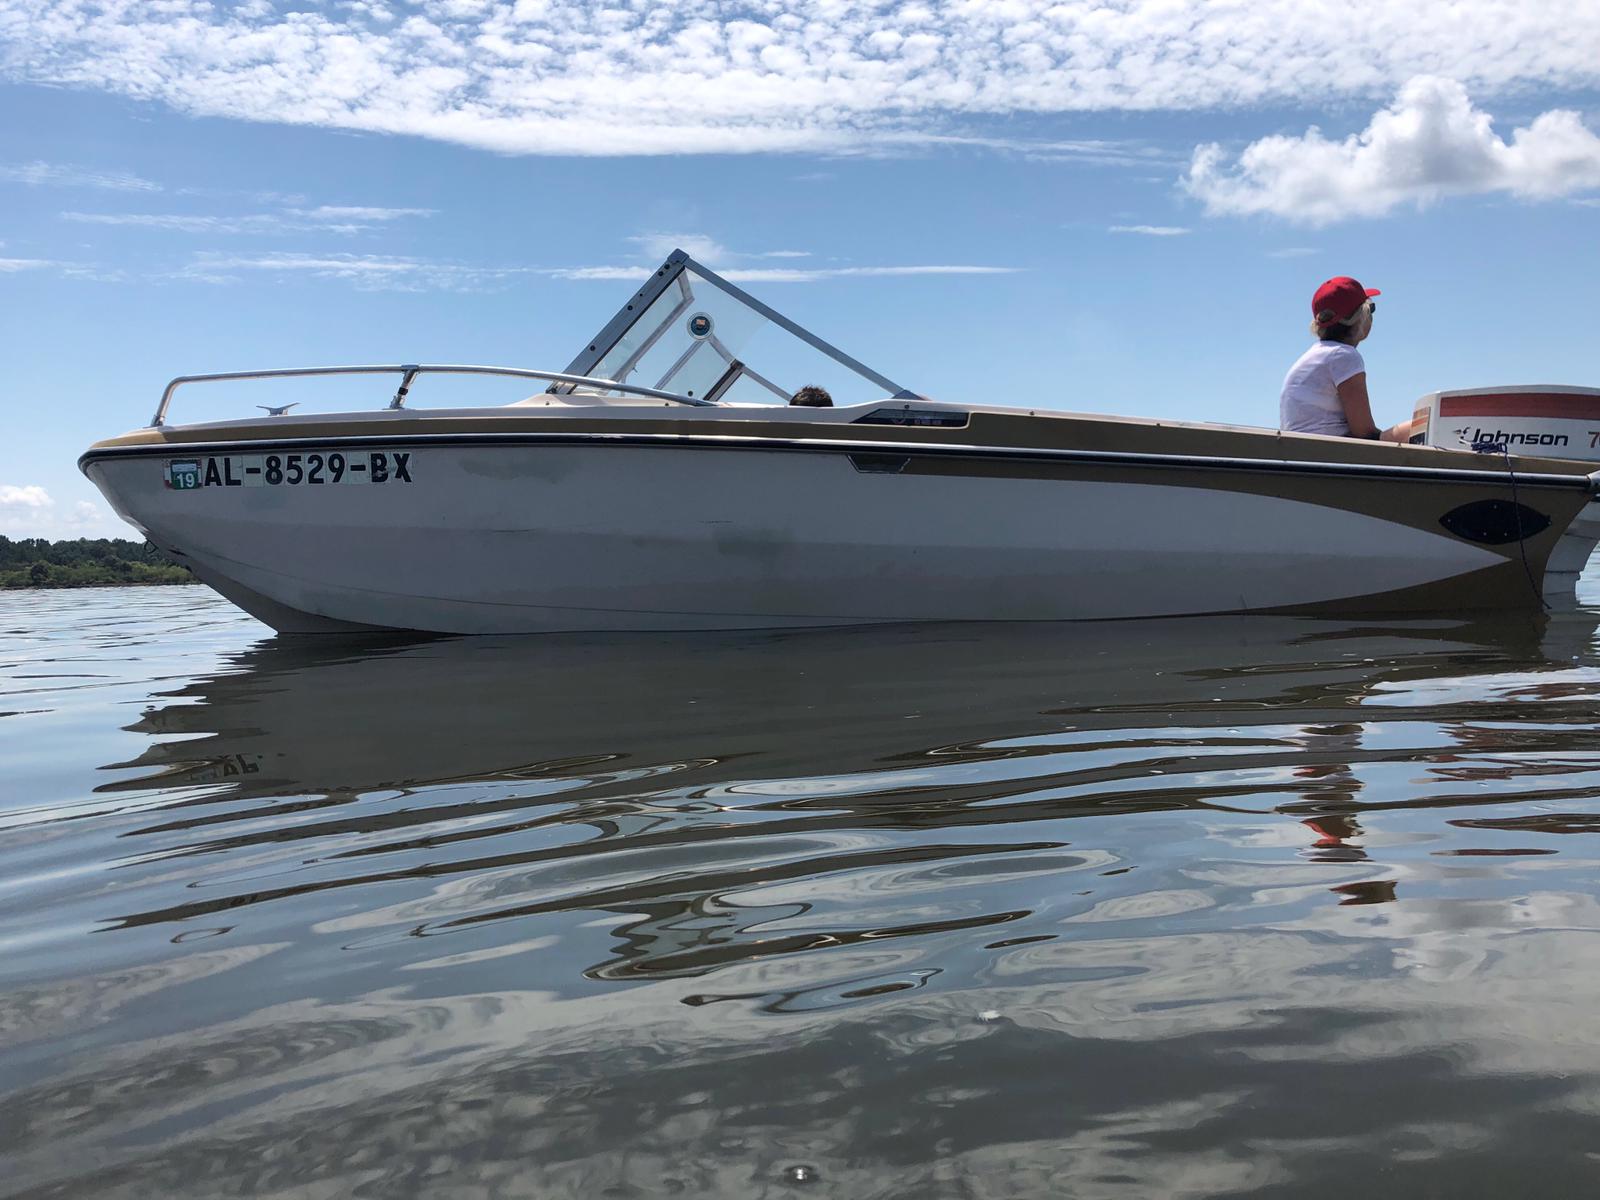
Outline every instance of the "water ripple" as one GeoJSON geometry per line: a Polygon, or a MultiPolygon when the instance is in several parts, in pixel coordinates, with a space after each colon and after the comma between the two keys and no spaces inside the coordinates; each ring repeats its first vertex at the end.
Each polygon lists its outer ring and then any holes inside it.
{"type": "Polygon", "coordinates": [[[789,1195],[1151,1195],[1578,1192],[1590,1179],[1593,1112],[1600,1111],[1600,1037],[1589,1013],[1600,972],[1600,874],[1587,835],[1600,832],[1599,617],[1343,623],[1262,619],[1055,627],[899,628],[795,634],[338,641],[277,639],[196,589],[0,594],[0,853],[0,1195],[789,1195]]]}

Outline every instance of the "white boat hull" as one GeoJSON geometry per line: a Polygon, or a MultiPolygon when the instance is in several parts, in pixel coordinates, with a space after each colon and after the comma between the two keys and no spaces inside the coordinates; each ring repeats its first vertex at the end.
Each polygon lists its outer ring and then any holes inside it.
{"type": "Polygon", "coordinates": [[[680,446],[523,443],[408,447],[410,481],[358,486],[231,486],[176,490],[163,483],[162,460],[149,455],[97,459],[86,468],[120,513],[233,601],[285,632],[371,627],[469,634],[602,630],[713,630],[961,620],[1074,620],[1298,609],[1413,589],[1506,565],[1504,554],[1428,528],[1284,495],[1170,484],[1159,470],[1131,479],[880,473],[841,453],[680,446]]]}

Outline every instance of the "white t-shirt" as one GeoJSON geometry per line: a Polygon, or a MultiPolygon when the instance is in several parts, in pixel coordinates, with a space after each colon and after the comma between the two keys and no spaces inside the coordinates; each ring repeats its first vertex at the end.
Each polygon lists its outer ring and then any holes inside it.
{"type": "Polygon", "coordinates": [[[1337,394],[1338,385],[1365,371],[1364,360],[1355,347],[1338,341],[1321,340],[1308,349],[1290,369],[1284,381],[1280,399],[1280,430],[1349,436],[1350,430],[1337,394]]]}

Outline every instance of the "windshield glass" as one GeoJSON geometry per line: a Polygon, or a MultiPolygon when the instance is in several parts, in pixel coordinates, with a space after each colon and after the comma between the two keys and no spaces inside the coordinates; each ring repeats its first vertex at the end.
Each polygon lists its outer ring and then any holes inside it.
{"type": "MultiPolygon", "coordinates": [[[[658,389],[697,400],[726,403],[783,403],[804,384],[820,385],[831,391],[838,405],[912,394],[820,339],[677,251],[567,369],[568,373],[658,389]]],[[[551,391],[591,390],[556,384],[551,391]]]]}
{"type": "MultiPolygon", "coordinates": [[[[591,370],[584,373],[594,377],[647,386],[695,398],[705,398],[729,371],[756,333],[769,324],[763,316],[706,284],[696,287],[687,269],[654,301],[591,370]]],[[[775,402],[788,396],[770,396],[775,402]]]]}

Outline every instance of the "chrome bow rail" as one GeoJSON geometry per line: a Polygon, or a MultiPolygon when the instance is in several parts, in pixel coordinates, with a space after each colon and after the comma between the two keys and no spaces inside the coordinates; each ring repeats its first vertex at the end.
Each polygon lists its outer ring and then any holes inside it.
{"type": "Polygon", "coordinates": [[[151,423],[152,428],[164,426],[172,396],[180,386],[191,383],[292,377],[364,374],[399,374],[403,378],[388,408],[401,409],[414,379],[423,374],[485,375],[521,378],[572,385],[577,387],[647,396],[690,406],[715,406],[711,401],[637,385],[579,375],[521,368],[471,365],[395,364],[297,368],[203,374],[177,377],[166,386],[151,423]]]}

